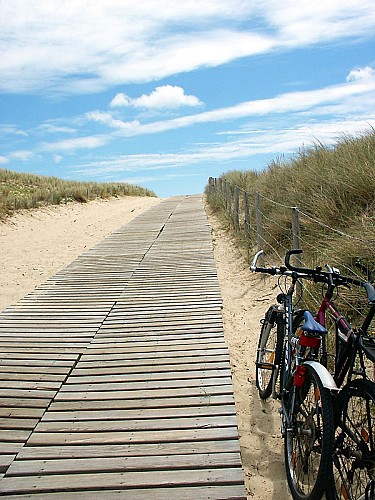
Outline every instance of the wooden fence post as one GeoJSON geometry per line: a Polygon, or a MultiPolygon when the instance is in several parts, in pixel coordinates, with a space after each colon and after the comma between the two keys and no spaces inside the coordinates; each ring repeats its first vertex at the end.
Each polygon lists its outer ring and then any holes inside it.
{"type": "MultiPolygon", "coordinates": [[[[298,207],[291,207],[291,214],[292,230],[292,234],[293,238],[292,241],[293,245],[293,249],[301,249],[300,221],[299,212],[299,211],[298,207]]],[[[294,255],[295,264],[297,267],[302,265],[302,261],[298,255],[294,255]]]]}
{"type": "Polygon", "coordinates": [[[228,211],[230,215],[232,211],[232,196],[230,183],[227,180],[226,183],[226,191],[227,207],[227,211],[228,211]]]}
{"type": "Polygon", "coordinates": [[[257,232],[257,239],[258,251],[263,249],[263,227],[262,222],[261,201],[261,196],[259,192],[256,192],[255,195],[256,220],[257,232]]]}
{"type": "Polygon", "coordinates": [[[251,231],[250,213],[249,200],[249,193],[245,191],[244,192],[243,196],[244,208],[244,216],[245,228],[245,232],[249,240],[250,237],[251,231]]]}
{"type": "Polygon", "coordinates": [[[238,186],[234,186],[234,211],[233,215],[234,223],[235,230],[238,231],[239,229],[239,191],[240,191],[238,186]]]}

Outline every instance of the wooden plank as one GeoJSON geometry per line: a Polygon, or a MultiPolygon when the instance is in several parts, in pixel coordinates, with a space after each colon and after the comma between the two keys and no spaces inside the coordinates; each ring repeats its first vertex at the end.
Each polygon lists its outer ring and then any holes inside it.
{"type": "Polygon", "coordinates": [[[163,486],[186,485],[184,486],[243,484],[242,471],[240,467],[228,468],[223,469],[212,469],[165,471],[130,472],[86,474],[74,474],[68,482],[66,474],[55,475],[16,477],[5,477],[0,483],[0,494],[27,493],[55,491],[104,489],[129,488],[147,488],[158,486],[163,486]]]}
{"type": "Polygon", "coordinates": [[[7,398],[11,397],[12,398],[16,397],[19,398],[46,399],[52,399],[56,395],[56,391],[39,389],[30,389],[4,388],[0,388],[0,398],[7,398]]]}
{"type": "Polygon", "coordinates": [[[105,444],[93,445],[87,444],[83,445],[45,446],[25,446],[20,449],[16,460],[35,460],[97,458],[112,457],[116,458],[123,457],[141,457],[167,455],[180,455],[183,449],[184,454],[199,454],[204,453],[215,454],[240,452],[237,436],[231,439],[203,441],[195,440],[196,441],[149,443],[111,444],[105,444]]]}
{"type": "MultiPolygon", "coordinates": [[[[177,442],[209,440],[221,440],[238,438],[236,426],[224,427],[189,429],[178,429],[131,431],[101,432],[65,432],[60,433],[52,432],[33,432],[28,441],[28,446],[34,446],[69,445],[78,444],[82,445],[91,444],[122,444],[168,442],[177,442]]],[[[2,431],[9,432],[9,439],[3,440],[16,441],[17,436],[16,432],[10,431],[2,431]]],[[[19,441],[27,439],[26,434],[24,430],[25,434],[18,438],[19,441]]]]}
{"type": "Polygon", "coordinates": [[[26,418],[6,417],[2,417],[0,420],[0,429],[34,429],[40,419],[36,418],[26,418]]]}
{"type": "Polygon", "coordinates": [[[11,392],[9,397],[0,397],[0,407],[1,411],[10,411],[10,408],[37,408],[35,409],[41,408],[46,409],[50,402],[51,402],[51,398],[33,398],[32,396],[28,398],[17,397],[17,395],[11,392]]]}
{"type": "Polygon", "coordinates": [[[194,486],[166,488],[154,488],[118,490],[100,490],[70,491],[68,492],[60,491],[56,493],[46,491],[40,494],[20,494],[12,495],[11,498],[15,500],[22,500],[26,499],[39,500],[73,500],[77,499],[82,500],[148,500],[152,499],[173,500],[214,500],[246,500],[246,495],[243,485],[232,485],[208,486],[194,486]]]}
{"type": "Polygon", "coordinates": [[[158,380],[148,380],[137,382],[123,382],[103,384],[98,383],[76,384],[66,384],[61,387],[59,394],[67,393],[82,393],[110,391],[112,393],[118,391],[129,391],[156,390],[161,388],[166,389],[184,388],[205,387],[213,386],[217,387],[221,385],[231,385],[231,377],[222,377],[208,378],[202,378],[190,379],[187,381],[179,379],[173,380],[166,380],[162,381],[158,380]]]}
{"type": "Polygon", "coordinates": [[[119,432],[152,430],[156,431],[174,429],[194,429],[236,426],[236,417],[234,413],[228,415],[210,416],[199,416],[188,418],[181,417],[167,418],[149,418],[135,420],[131,419],[107,420],[92,420],[56,421],[47,421],[43,420],[38,424],[35,433],[90,433],[96,431],[102,433],[119,431],[119,432]]]}
{"type": "Polygon", "coordinates": [[[68,482],[66,474],[56,475],[13,477],[5,477],[0,483],[0,494],[26,493],[56,491],[108,489],[145,488],[163,486],[168,487],[182,485],[188,486],[195,485],[218,485],[243,484],[242,470],[238,467],[233,468],[203,469],[197,470],[157,471],[135,472],[101,473],[74,474],[70,476],[68,482]]]}
{"type": "Polygon", "coordinates": [[[152,326],[148,329],[143,327],[139,329],[135,328],[129,329],[124,328],[117,332],[110,330],[103,332],[100,329],[100,336],[95,336],[95,338],[87,347],[90,351],[102,349],[109,353],[111,348],[126,349],[133,348],[140,348],[150,346],[157,347],[159,351],[164,346],[178,346],[182,349],[195,343],[197,347],[201,344],[219,344],[215,347],[226,347],[223,337],[223,332],[216,327],[203,324],[199,327],[184,325],[178,328],[165,326],[161,325],[157,328],[152,326]]]}
{"type": "Polygon", "coordinates": [[[214,385],[209,387],[203,384],[203,386],[191,387],[167,388],[157,389],[131,390],[115,391],[111,390],[103,391],[92,391],[72,392],[60,390],[55,396],[55,401],[93,401],[133,399],[160,398],[194,396],[205,396],[209,402],[212,395],[223,394],[232,394],[233,390],[231,383],[224,385],[214,385]]]}
{"type": "Polygon", "coordinates": [[[152,372],[129,374],[130,373],[122,374],[102,374],[100,373],[83,376],[75,374],[66,381],[66,387],[79,384],[88,384],[92,385],[108,383],[112,384],[145,381],[151,381],[155,380],[159,381],[176,380],[182,381],[188,379],[220,378],[224,377],[227,379],[231,376],[231,372],[228,366],[223,369],[216,369],[216,367],[206,370],[184,371],[152,372]]]}
{"type": "Polygon", "coordinates": [[[101,358],[90,360],[92,361],[82,361],[86,358],[81,357],[79,364],[75,368],[74,373],[82,373],[86,370],[99,369],[101,371],[105,369],[111,370],[113,368],[122,367],[125,371],[127,367],[130,369],[139,369],[139,367],[146,366],[151,370],[153,366],[156,370],[161,369],[165,366],[171,366],[175,369],[178,369],[178,366],[184,366],[184,364],[197,365],[204,363],[209,364],[219,362],[229,364],[229,357],[227,349],[223,351],[219,352],[216,351],[213,355],[207,351],[195,352],[193,356],[184,355],[182,360],[180,357],[170,357],[166,356],[160,357],[135,357],[106,361],[102,361],[101,358]]]}
{"type": "Polygon", "coordinates": [[[115,398],[111,400],[80,400],[54,401],[50,404],[48,413],[46,413],[45,419],[50,412],[85,411],[93,412],[97,410],[107,409],[113,411],[129,410],[140,409],[144,410],[162,408],[183,408],[200,407],[204,408],[213,405],[231,405],[234,401],[231,389],[229,388],[217,394],[201,393],[198,395],[184,395],[181,397],[169,397],[163,392],[161,397],[153,397],[147,398],[143,397],[131,399],[123,399],[115,398]]]}
{"type": "Polygon", "coordinates": [[[192,454],[148,456],[144,457],[118,457],[66,459],[42,460],[18,460],[12,463],[7,472],[7,477],[16,476],[41,475],[48,474],[68,474],[102,472],[141,471],[185,469],[199,468],[234,467],[241,467],[241,461],[239,453],[233,453],[192,454]]]}
{"type": "MultiPolygon", "coordinates": [[[[59,370],[61,366],[70,370],[74,363],[70,360],[50,359],[52,358],[46,359],[27,359],[27,366],[31,368],[38,367],[36,368],[44,367],[49,368],[54,367],[58,367],[59,370]]],[[[11,359],[7,358],[1,360],[2,367],[7,366],[13,366],[17,367],[20,366],[25,367],[25,363],[24,358],[16,359],[11,359]]]]}
{"type": "Polygon", "coordinates": [[[0,441],[3,442],[8,442],[15,443],[19,442],[24,443],[29,437],[31,433],[31,431],[30,430],[14,429],[0,429],[0,441]]]}
{"type": "Polygon", "coordinates": [[[104,420],[108,421],[113,420],[128,419],[132,420],[145,419],[172,418],[183,416],[184,417],[210,416],[215,415],[231,415],[235,414],[235,406],[226,402],[226,404],[215,405],[195,406],[190,407],[188,406],[163,408],[119,409],[94,410],[54,411],[50,408],[48,412],[44,415],[42,422],[51,421],[71,421],[88,420],[92,421],[99,420],[104,420]]]}
{"type": "MultiPolygon", "coordinates": [[[[49,360],[51,363],[51,353],[30,353],[20,351],[22,352],[5,352],[1,353],[1,358],[6,360],[10,359],[19,360],[28,360],[24,363],[28,363],[29,359],[34,360],[38,359],[41,360],[49,360]]],[[[74,362],[78,357],[78,355],[74,353],[71,354],[69,353],[60,354],[56,352],[53,355],[53,361],[62,360],[69,360],[74,362]]]]}
{"type": "MultiPolygon", "coordinates": [[[[38,373],[18,371],[17,372],[13,366],[14,371],[6,371],[3,369],[7,367],[0,366],[0,381],[9,381],[20,380],[24,381],[45,382],[61,382],[65,379],[65,374],[58,374],[42,373],[38,373]]],[[[57,387],[61,386],[59,383],[57,387]]]]}
{"type": "Polygon", "coordinates": [[[18,453],[22,448],[24,443],[23,442],[11,441],[3,441],[5,442],[0,442],[0,456],[3,455],[14,455],[18,453]]]}
{"type": "Polygon", "coordinates": [[[0,418],[29,418],[40,419],[44,412],[44,408],[28,408],[26,407],[14,408],[7,406],[9,407],[0,407],[0,418]]]}
{"type": "Polygon", "coordinates": [[[12,454],[7,455],[5,454],[1,454],[0,457],[0,472],[2,473],[6,472],[9,466],[12,462],[14,459],[16,455],[12,454]]]}
{"type": "Polygon", "coordinates": [[[37,390],[48,390],[57,389],[61,388],[62,380],[58,382],[54,381],[44,381],[46,380],[39,381],[29,380],[9,379],[5,380],[0,378],[0,395],[3,390],[7,390],[9,387],[12,390],[20,390],[24,389],[37,390]]]}
{"type": "MultiPolygon", "coordinates": [[[[219,347],[215,344],[202,346],[202,345],[197,346],[191,345],[189,349],[181,349],[176,350],[170,349],[158,352],[154,350],[150,349],[130,348],[126,353],[118,354],[109,354],[107,355],[103,354],[99,357],[101,361],[114,361],[119,359],[125,359],[127,353],[130,359],[145,359],[150,358],[150,359],[171,357],[172,356],[176,358],[196,356],[204,356],[208,355],[210,356],[227,354],[228,350],[225,344],[219,347]]],[[[81,358],[82,362],[94,361],[98,361],[98,356],[91,351],[89,354],[83,354],[81,358]]]]}
{"type": "Polygon", "coordinates": [[[199,362],[199,359],[195,362],[182,362],[182,360],[173,364],[163,363],[155,364],[157,363],[150,364],[142,360],[137,364],[129,365],[127,360],[125,360],[119,365],[112,365],[111,363],[96,365],[91,368],[82,368],[80,363],[71,374],[70,380],[76,379],[76,377],[84,377],[97,374],[104,375],[119,374],[128,375],[140,373],[142,374],[146,371],[151,374],[154,373],[174,372],[175,373],[188,371],[190,372],[212,370],[223,370],[228,369],[229,363],[226,356],[222,358],[217,356],[218,357],[213,357],[206,362],[199,362]],[[221,361],[223,358],[226,361],[221,361]]]}

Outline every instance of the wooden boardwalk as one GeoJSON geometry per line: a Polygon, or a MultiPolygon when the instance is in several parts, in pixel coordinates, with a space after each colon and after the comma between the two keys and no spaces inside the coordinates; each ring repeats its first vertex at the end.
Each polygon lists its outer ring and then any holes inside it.
{"type": "Polygon", "coordinates": [[[104,239],[15,305],[0,313],[0,495],[11,498],[56,499],[219,499],[245,498],[228,353],[224,340],[221,313],[221,298],[212,251],[210,231],[200,196],[169,198],[104,239]]]}

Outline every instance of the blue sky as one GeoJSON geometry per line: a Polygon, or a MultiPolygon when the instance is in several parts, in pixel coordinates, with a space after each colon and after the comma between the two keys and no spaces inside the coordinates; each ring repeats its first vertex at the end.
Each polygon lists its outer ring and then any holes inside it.
{"type": "Polygon", "coordinates": [[[234,169],[263,169],[272,158],[291,155],[319,140],[327,144],[334,142],[344,134],[360,134],[375,126],[375,2],[371,0],[215,0],[137,0],[0,0],[0,167],[18,171],[82,180],[130,182],[151,188],[161,197],[202,192],[209,177],[234,169]]]}

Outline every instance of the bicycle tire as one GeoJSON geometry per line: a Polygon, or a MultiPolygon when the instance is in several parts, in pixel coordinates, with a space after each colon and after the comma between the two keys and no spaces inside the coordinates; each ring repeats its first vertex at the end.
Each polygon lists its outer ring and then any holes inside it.
{"type": "Polygon", "coordinates": [[[256,385],[261,399],[266,399],[271,395],[273,378],[276,368],[280,363],[283,346],[284,328],[283,315],[278,309],[278,305],[272,305],[267,311],[263,320],[258,343],[256,363],[256,385]]]}
{"type": "MultiPolygon", "coordinates": [[[[283,351],[281,356],[280,367],[280,373],[278,379],[277,389],[277,393],[282,400],[283,398],[285,402],[288,396],[288,388],[286,387],[288,382],[285,378],[285,364],[284,360],[285,354],[284,350],[285,346],[283,344],[283,351]]],[[[304,314],[305,310],[298,310],[295,312],[293,312],[292,326],[292,330],[293,334],[296,334],[297,329],[301,327],[305,322],[304,318],[304,314]]],[[[291,359],[291,365],[288,371],[293,372],[295,369],[295,364],[293,356],[291,359]]]]}
{"type": "Polygon", "coordinates": [[[332,483],[332,451],[334,432],[333,402],[329,390],[323,387],[320,379],[309,365],[306,365],[305,381],[302,387],[294,387],[294,397],[290,397],[289,401],[294,401],[294,409],[291,416],[291,428],[285,429],[284,442],[285,464],[288,483],[292,496],[294,500],[318,500],[322,498],[328,484],[332,483]]]}
{"type": "Polygon", "coordinates": [[[333,452],[333,493],[331,497],[336,499],[359,500],[363,499],[370,500],[375,500],[374,487],[369,488],[370,482],[375,483],[375,384],[369,380],[355,379],[345,386],[338,396],[335,406],[335,411],[337,412],[335,438],[333,452]],[[371,489],[372,493],[368,493],[371,489]]]}

